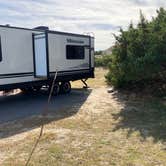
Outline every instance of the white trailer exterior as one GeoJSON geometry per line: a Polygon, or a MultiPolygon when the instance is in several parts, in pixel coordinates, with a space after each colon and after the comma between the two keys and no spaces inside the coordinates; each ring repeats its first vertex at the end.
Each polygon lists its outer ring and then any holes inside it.
{"type": "Polygon", "coordinates": [[[82,35],[48,30],[19,28],[18,27],[2,26],[1,24],[0,29],[0,90],[3,90],[17,88],[23,88],[46,85],[51,82],[56,71],[58,71],[57,81],[62,82],[78,80],[90,78],[94,78],[94,38],[86,35],[82,35]]]}

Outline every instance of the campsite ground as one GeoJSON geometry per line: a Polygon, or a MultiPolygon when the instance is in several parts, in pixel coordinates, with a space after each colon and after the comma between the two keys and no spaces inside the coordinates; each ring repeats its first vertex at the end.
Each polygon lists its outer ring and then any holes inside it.
{"type": "MultiPolygon", "coordinates": [[[[74,90],[70,96],[63,96],[66,97],[70,97],[72,103],[66,108],[64,102],[64,107],[54,112],[53,107],[49,111],[49,115],[43,119],[46,125],[45,126],[44,134],[34,154],[30,163],[31,166],[57,166],[61,165],[66,166],[74,166],[80,165],[84,166],[111,165],[118,165],[139,166],[143,165],[147,166],[158,165],[166,165],[166,102],[164,98],[158,98],[145,95],[128,92],[121,92],[115,91],[112,93],[107,93],[108,88],[105,82],[104,76],[107,71],[98,67],[96,70],[96,79],[89,80],[89,84],[91,88],[87,90],[81,89],[82,85],[78,82],[73,83],[74,90]],[[81,99],[74,104],[73,102],[77,98],[81,99]]],[[[23,166],[39,133],[42,118],[39,114],[34,116],[6,123],[0,124],[0,165],[7,166],[23,166]]],[[[52,99],[55,100],[59,98],[57,97],[52,99]]]]}

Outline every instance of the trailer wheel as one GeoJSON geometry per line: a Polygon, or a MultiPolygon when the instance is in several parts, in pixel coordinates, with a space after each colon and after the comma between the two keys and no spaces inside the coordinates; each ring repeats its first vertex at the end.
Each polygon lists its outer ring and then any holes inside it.
{"type": "MultiPolygon", "coordinates": [[[[59,83],[55,83],[53,89],[52,95],[57,96],[59,94],[60,90],[60,88],[59,83]]],[[[51,90],[51,84],[49,87],[49,94],[51,90]]]]}
{"type": "Polygon", "coordinates": [[[60,91],[62,94],[66,94],[70,93],[71,89],[71,85],[70,82],[62,82],[60,87],[60,91]]]}
{"type": "Polygon", "coordinates": [[[42,87],[43,86],[33,86],[33,91],[38,92],[39,92],[42,87]]]}
{"type": "Polygon", "coordinates": [[[20,88],[22,92],[23,91],[25,93],[29,93],[34,91],[32,87],[29,87],[25,88],[20,88]]]}

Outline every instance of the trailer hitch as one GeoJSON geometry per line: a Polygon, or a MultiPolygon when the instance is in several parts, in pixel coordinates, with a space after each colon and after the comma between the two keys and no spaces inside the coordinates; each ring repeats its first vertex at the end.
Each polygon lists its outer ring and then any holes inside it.
{"type": "Polygon", "coordinates": [[[88,84],[85,82],[89,79],[81,79],[82,83],[85,85],[82,87],[86,89],[89,88],[88,84]]]}

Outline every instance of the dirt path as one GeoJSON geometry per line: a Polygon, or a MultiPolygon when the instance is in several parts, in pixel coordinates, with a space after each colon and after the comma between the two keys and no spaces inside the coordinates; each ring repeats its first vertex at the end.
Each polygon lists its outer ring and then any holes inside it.
{"type": "MultiPolygon", "coordinates": [[[[115,101],[111,95],[107,93],[107,90],[104,86],[103,88],[99,88],[92,90],[91,89],[87,91],[84,90],[78,90],[78,93],[81,95],[79,92],[82,91],[82,92],[85,96],[88,95],[87,99],[86,100],[81,106],[79,105],[73,105],[71,102],[70,109],[66,110],[61,109],[61,110],[55,113],[51,111],[50,112],[49,116],[47,117],[46,122],[50,123],[46,128],[45,132],[47,133],[51,133],[58,134],[57,136],[60,140],[56,139],[55,143],[56,142],[60,142],[59,143],[63,140],[61,140],[62,136],[66,137],[67,140],[66,134],[72,133],[74,132],[70,129],[66,129],[65,127],[59,127],[61,128],[55,126],[52,130],[49,126],[55,123],[59,123],[58,120],[53,121],[55,120],[53,119],[61,119],[61,115],[63,117],[60,123],[66,123],[66,119],[70,121],[70,123],[72,119],[74,123],[78,121],[84,125],[93,125],[93,120],[103,115],[101,114],[105,114],[112,109],[120,109],[121,107],[116,100],[115,101]],[[67,114],[66,116],[63,114],[67,114]],[[74,112],[73,114],[71,113],[74,112]]],[[[13,155],[15,152],[17,148],[21,147],[23,142],[27,142],[26,141],[28,137],[32,137],[33,139],[33,135],[37,135],[39,131],[40,121],[41,119],[40,114],[39,116],[29,117],[23,120],[20,120],[7,123],[0,125],[1,136],[0,143],[0,161],[1,163],[6,159],[13,155]]],[[[75,131],[74,129],[75,134],[79,134],[80,131],[75,129],[75,131]]],[[[74,128],[77,126],[73,126],[74,128]]]]}

